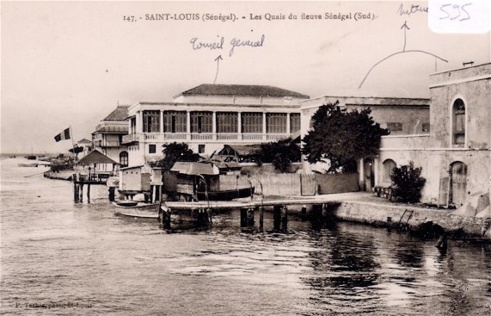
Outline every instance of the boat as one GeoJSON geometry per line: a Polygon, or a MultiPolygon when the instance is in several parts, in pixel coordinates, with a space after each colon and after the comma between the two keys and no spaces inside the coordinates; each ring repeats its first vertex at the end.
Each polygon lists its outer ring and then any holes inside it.
{"type": "Polygon", "coordinates": [[[208,192],[198,191],[197,194],[198,200],[203,201],[209,200],[212,201],[229,201],[234,199],[241,198],[251,197],[254,193],[254,187],[246,187],[242,188],[228,190],[212,191],[208,192]]]}
{"type": "Polygon", "coordinates": [[[158,213],[155,211],[131,209],[124,210],[119,210],[115,212],[115,215],[118,216],[134,218],[149,219],[155,220],[158,219],[158,213]]]}
{"type": "Polygon", "coordinates": [[[31,160],[36,160],[37,157],[34,155],[29,155],[25,157],[26,159],[31,160]]]}
{"type": "Polygon", "coordinates": [[[120,208],[133,209],[140,209],[140,210],[144,209],[153,210],[157,210],[158,204],[154,203],[148,203],[140,201],[128,200],[122,200],[118,201],[114,201],[113,204],[118,207],[120,208]]]}
{"type": "Polygon", "coordinates": [[[18,166],[21,167],[38,167],[39,164],[37,163],[18,163],[18,166]]]}
{"type": "Polygon", "coordinates": [[[121,201],[115,201],[114,204],[119,207],[135,207],[137,206],[139,202],[138,201],[128,200],[123,200],[121,201]]]}

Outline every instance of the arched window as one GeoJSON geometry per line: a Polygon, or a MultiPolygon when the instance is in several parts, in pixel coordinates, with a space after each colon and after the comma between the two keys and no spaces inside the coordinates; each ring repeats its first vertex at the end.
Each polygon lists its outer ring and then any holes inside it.
{"type": "Polygon", "coordinates": [[[396,164],[393,159],[388,159],[383,162],[383,169],[382,180],[383,184],[388,185],[386,184],[391,184],[391,174],[393,170],[396,166],[396,164]]]}
{"type": "Polygon", "coordinates": [[[122,152],[121,152],[119,156],[119,161],[122,168],[123,166],[123,168],[128,166],[128,152],[124,151],[122,152]]]}
{"type": "Polygon", "coordinates": [[[460,99],[456,99],[453,105],[453,144],[461,146],[465,145],[465,132],[466,128],[465,111],[465,105],[462,99],[458,98],[460,99]]]}

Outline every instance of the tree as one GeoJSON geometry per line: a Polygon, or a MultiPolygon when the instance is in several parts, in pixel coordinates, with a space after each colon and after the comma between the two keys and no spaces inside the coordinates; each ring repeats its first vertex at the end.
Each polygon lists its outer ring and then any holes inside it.
{"type": "Polygon", "coordinates": [[[421,172],[422,168],[415,168],[413,163],[411,160],[408,165],[404,165],[400,167],[395,167],[392,171],[391,176],[392,186],[392,196],[398,201],[412,203],[416,203],[420,201],[421,195],[421,190],[424,186],[426,182],[425,178],[421,177],[421,172]]]}
{"type": "Polygon", "coordinates": [[[390,134],[388,130],[380,127],[380,124],[375,122],[371,116],[371,109],[354,110],[348,111],[343,110],[338,106],[339,102],[337,100],[334,104],[330,103],[322,106],[312,115],[313,127],[303,139],[304,145],[303,150],[308,162],[315,163],[320,161],[329,160],[330,166],[328,173],[337,172],[348,172],[352,170],[355,162],[361,158],[373,156],[378,154],[381,136],[390,134]]]}
{"type": "Polygon", "coordinates": [[[165,171],[170,170],[174,164],[178,161],[189,162],[194,162],[199,161],[200,157],[199,155],[195,153],[189,148],[187,144],[174,142],[173,143],[165,144],[163,146],[163,150],[164,158],[156,163],[156,167],[161,167],[165,171]]]}
{"type": "Polygon", "coordinates": [[[262,144],[258,153],[258,157],[259,163],[272,163],[276,170],[283,172],[287,172],[292,162],[296,162],[300,161],[301,155],[301,151],[298,144],[294,143],[291,138],[287,138],[279,141],[262,144]]]}

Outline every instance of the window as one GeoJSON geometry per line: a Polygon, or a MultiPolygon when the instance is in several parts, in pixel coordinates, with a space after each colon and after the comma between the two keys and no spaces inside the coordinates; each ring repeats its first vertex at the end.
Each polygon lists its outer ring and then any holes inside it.
{"type": "Polygon", "coordinates": [[[216,113],[217,133],[238,133],[238,113],[228,112],[218,112],[216,113]]]}
{"type": "Polygon", "coordinates": [[[205,145],[203,144],[199,144],[198,147],[198,152],[199,154],[203,154],[205,151],[205,145]]]}
{"type": "Polygon", "coordinates": [[[287,115],[284,113],[267,113],[266,116],[266,133],[286,133],[286,123],[287,115]]]}
{"type": "Polygon", "coordinates": [[[128,152],[124,151],[119,154],[119,160],[121,167],[127,167],[128,165],[128,152]]]}
{"type": "Polygon", "coordinates": [[[290,133],[295,133],[299,131],[300,131],[300,114],[296,113],[291,113],[290,116],[290,133]]]}
{"type": "Polygon", "coordinates": [[[156,145],[154,144],[149,144],[149,154],[155,154],[156,152],[156,145]]]}
{"type": "Polygon", "coordinates": [[[247,112],[243,112],[241,118],[242,124],[241,129],[242,133],[258,133],[262,134],[263,132],[263,114],[261,113],[247,112]]]}
{"type": "Polygon", "coordinates": [[[402,127],[402,123],[398,122],[388,122],[387,125],[387,129],[388,129],[392,132],[398,132],[403,130],[402,127]]]}
{"type": "Polygon", "coordinates": [[[186,133],[187,131],[186,124],[187,126],[187,113],[184,111],[165,111],[163,114],[164,133],[186,133]]]}
{"type": "Polygon", "coordinates": [[[191,112],[191,133],[212,133],[212,112],[191,112]]]}
{"type": "Polygon", "coordinates": [[[456,99],[453,105],[453,144],[460,145],[465,145],[465,130],[466,126],[465,121],[465,105],[462,99],[456,99]]]}
{"type": "Polygon", "coordinates": [[[146,133],[153,133],[160,132],[160,111],[143,111],[143,132],[146,133]]]}

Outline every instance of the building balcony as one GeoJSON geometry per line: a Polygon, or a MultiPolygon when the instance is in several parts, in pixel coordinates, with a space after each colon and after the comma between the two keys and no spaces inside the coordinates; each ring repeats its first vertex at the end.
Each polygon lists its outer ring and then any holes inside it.
{"type": "Polygon", "coordinates": [[[140,136],[144,135],[142,134],[127,134],[129,135],[124,135],[122,138],[122,144],[127,144],[136,143],[140,141],[140,136]]]}
{"type": "Polygon", "coordinates": [[[94,141],[95,148],[96,147],[103,148],[116,148],[121,147],[121,143],[118,141],[107,141],[97,140],[99,141],[94,141]]]}

